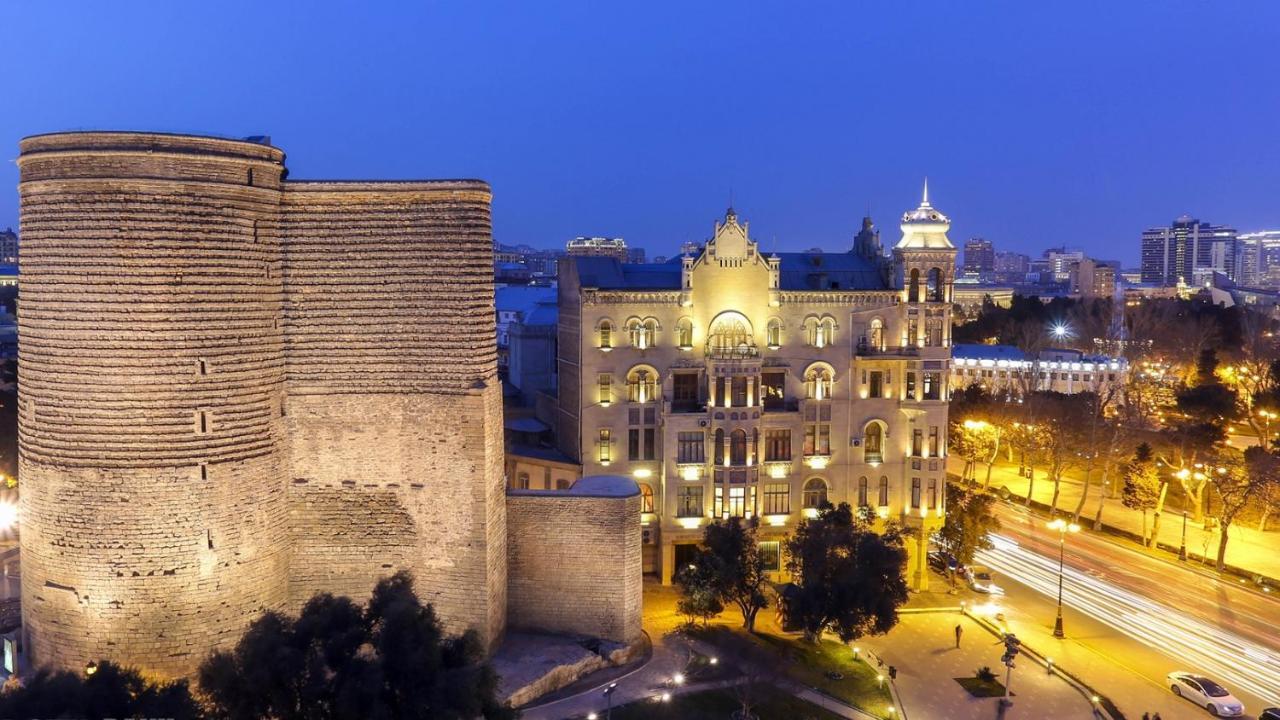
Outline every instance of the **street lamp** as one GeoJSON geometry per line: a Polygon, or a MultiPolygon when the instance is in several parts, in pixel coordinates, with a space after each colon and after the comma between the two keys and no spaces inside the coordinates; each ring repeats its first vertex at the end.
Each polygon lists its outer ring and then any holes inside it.
{"type": "Polygon", "coordinates": [[[1080,528],[1078,524],[1069,522],[1060,518],[1049,523],[1048,528],[1059,531],[1060,537],[1060,554],[1058,586],[1057,613],[1053,635],[1058,638],[1064,638],[1062,605],[1065,545],[1067,534],[1079,532],[1080,528]]]}
{"type": "Polygon", "coordinates": [[[1187,557],[1186,548],[1187,513],[1184,506],[1182,513],[1182,522],[1181,539],[1178,557],[1180,561],[1186,561],[1187,557]]]}
{"type": "Polygon", "coordinates": [[[617,683],[610,683],[603,693],[607,701],[607,707],[606,720],[611,720],[612,696],[616,689],[617,683]]]}

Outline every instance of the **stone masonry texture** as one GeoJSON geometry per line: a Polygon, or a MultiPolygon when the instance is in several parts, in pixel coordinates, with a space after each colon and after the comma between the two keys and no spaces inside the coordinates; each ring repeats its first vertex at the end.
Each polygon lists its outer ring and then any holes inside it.
{"type": "Polygon", "coordinates": [[[596,497],[548,492],[512,491],[508,498],[508,536],[510,549],[508,587],[512,624],[525,629],[585,634],[627,644],[639,638],[641,631],[641,601],[642,593],[640,499],[638,490],[628,497],[596,497]]]}
{"type": "MultiPolygon", "coordinates": [[[[284,154],[267,143],[145,133],[86,132],[33,136],[20,142],[22,252],[20,282],[20,449],[24,632],[35,663],[75,669],[105,657],[163,675],[189,675],[210,650],[231,646],[263,610],[295,610],[316,590],[366,597],[375,579],[404,568],[415,572],[420,593],[435,604],[451,632],[474,627],[492,648],[507,622],[507,506],[504,495],[500,389],[496,380],[489,187],[478,181],[376,182],[283,182],[284,154]]],[[[515,531],[533,544],[541,531],[526,524],[515,531]]],[[[591,618],[605,632],[627,634],[604,618],[591,618]]],[[[606,535],[617,530],[602,526],[564,530],[606,535]]],[[[522,560],[512,575],[527,580],[530,566],[522,560]]]]}

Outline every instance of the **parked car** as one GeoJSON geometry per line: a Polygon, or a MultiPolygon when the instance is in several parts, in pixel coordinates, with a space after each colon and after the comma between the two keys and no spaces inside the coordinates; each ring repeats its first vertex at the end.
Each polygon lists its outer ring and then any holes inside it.
{"type": "Polygon", "coordinates": [[[1258,720],[1280,720],[1280,708],[1273,707],[1264,709],[1260,714],[1258,720]]]}
{"type": "Polygon", "coordinates": [[[1218,683],[1205,677],[1187,672],[1178,671],[1167,674],[1167,680],[1174,694],[1205,708],[1214,716],[1233,717],[1242,715],[1244,711],[1244,704],[1218,683]]]}
{"type": "Polygon", "coordinates": [[[962,567],[956,558],[948,552],[936,549],[929,552],[928,559],[930,566],[939,572],[945,574],[949,572],[956,572],[961,571],[962,567]]]}
{"type": "Polygon", "coordinates": [[[988,568],[981,566],[970,566],[965,574],[967,583],[971,589],[977,592],[992,594],[1002,594],[1003,590],[994,584],[994,577],[992,571],[988,568]]]}

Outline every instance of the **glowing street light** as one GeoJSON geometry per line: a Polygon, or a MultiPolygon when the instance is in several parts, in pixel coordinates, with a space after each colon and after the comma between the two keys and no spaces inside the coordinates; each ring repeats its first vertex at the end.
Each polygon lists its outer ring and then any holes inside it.
{"type": "Polygon", "coordinates": [[[1068,534],[1078,532],[1080,528],[1079,524],[1066,522],[1062,517],[1049,522],[1048,527],[1059,532],[1060,536],[1060,556],[1058,580],[1057,614],[1053,633],[1056,638],[1065,638],[1063,623],[1062,603],[1063,593],[1063,581],[1065,546],[1065,541],[1068,534]]]}
{"type": "Polygon", "coordinates": [[[8,530],[17,524],[18,515],[17,506],[11,502],[0,502],[0,530],[8,530]]]}

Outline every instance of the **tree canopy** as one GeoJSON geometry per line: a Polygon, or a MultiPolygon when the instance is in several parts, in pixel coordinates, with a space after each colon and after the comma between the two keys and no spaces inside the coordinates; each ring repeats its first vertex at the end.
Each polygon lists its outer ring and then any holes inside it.
{"type": "Polygon", "coordinates": [[[108,661],[92,664],[93,674],[81,674],[64,671],[40,671],[22,685],[0,694],[0,718],[109,718],[162,717],[177,720],[192,720],[202,717],[201,708],[192,698],[186,682],[158,683],[145,680],[136,669],[125,668],[108,661]]]}
{"type": "Polygon", "coordinates": [[[883,634],[897,623],[897,609],[907,600],[908,592],[904,570],[907,558],[903,528],[891,522],[883,533],[874,532],[867,517],[855,514],[846,502],[835,507],[824,505],[816,517],[803,520],[787,543],[789,557],[788,568],[795,584],[795,591],[789,594],[785,610],[790,621],[802,628],[806,638],[816,641],[826,629],[835,632],[844,643],[869,634],[883,634]]]}
{"type": "Polygon", "coordinates": [[[935,540],[962,564],[972,564],[977,551],[993,547],[988,534],[1000,531],[1000,520],[992,513],[996,498],[985,493],[967,490],[949,483],[946,488],[946,517],[943,527],[936,533],[935,540]]]}

